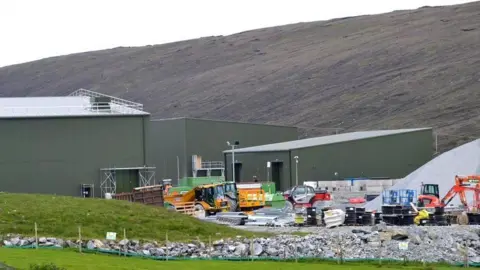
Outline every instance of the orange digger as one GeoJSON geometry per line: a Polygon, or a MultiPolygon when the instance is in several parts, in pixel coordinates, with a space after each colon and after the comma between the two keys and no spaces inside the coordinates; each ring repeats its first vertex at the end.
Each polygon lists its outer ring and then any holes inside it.
{"type": "Polygon", "coordinates": [[[480,175],[473,175],[469,176],[455,176],[455,184],[447,193],[441,200],[439,194],[439,188],[437,184],[422,184],[421,194],[418,198],[418,206],[421,207],[431,208],[440,207],[446,207],[457,194],[459,195],[461,203],[468,209],[480,209],[480,175]],[[473,201],[473,205],[470,206],[467,201],[466,195],[466,191],[470,191],[474,192],[473,201]]]}

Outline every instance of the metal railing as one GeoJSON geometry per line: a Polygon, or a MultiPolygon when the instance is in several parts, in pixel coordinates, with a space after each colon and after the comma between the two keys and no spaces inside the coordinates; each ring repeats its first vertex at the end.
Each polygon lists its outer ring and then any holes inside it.
{"type": "Polygon", "coordinates": [[[213,169],[224,168],[224,163],[220,161],[209,161],[205,162],[202,162],[201,165],[201,169],[213,169]]]}
{"type": "Polygon", "coordinates": [[[143,104],[134,102],[116,97],[103,94],[89,90],[81,88],[71,93],[69,96],[76,96],[97,97],[105,97],[109,98],[111,103],[141,111],[143,110],[143,104]]]}
{"type": "Polygon", "coordinates": [[[1,115],[7,116],[44,115],[60,116],[67,115],[81,115],[104,114],[113,114],[117,113],[128,114],[135,114],[140,112],[136,109],[115,104],[105,105],[86,104],[79,106],[28,106],[4,107],[0,108],[1,115]]]}

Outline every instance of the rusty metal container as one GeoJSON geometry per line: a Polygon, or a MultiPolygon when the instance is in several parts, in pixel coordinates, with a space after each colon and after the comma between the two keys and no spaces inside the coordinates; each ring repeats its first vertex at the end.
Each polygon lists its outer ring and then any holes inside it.
{"type": "Polygon", "coordinates": [[[133,192],[127,193],[122,193],[116,194],[112,196],[113,199],[122,200],[150,205],[158,206],[162,207],[164,206],[163,187],[162,185],[158,185],[154,186],[151,186],[135,188],[133,192]]]}

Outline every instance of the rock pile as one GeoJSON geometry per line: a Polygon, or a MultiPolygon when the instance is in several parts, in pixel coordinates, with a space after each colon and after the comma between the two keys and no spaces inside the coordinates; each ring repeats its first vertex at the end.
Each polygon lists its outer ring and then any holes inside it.
{"type": "MultiPolygon", "coordinates": [[[[320,229],[316,232],[305,236],[281,235],[270,238],[247,239],[240,237],[233,239],[224,239],[215,241],[210,245],[200,241],[193,241],[189,243],[180,243],[172,242],[165,244],[154,242],[148,242],[142,243],[137,240],[128,240],[114,241],[93,239],[82,243],[83,248],[121,252],[149,256],[161,256],[200,258],[212,257],[225,258],[260,257],[293,258],[298,257],[337,258],[341,256],[345,259],[373,259],[378,258],[401,259],[405,257],[410,261],[443,262],[463,262],[465,257],[463,251],[468,251],[469,262],[480,262],[480,229],[470,226],[430,227],[388,227],[384,225],[378,225],[373,227],[359,227],[354,229],[345,227],[332,230],[320,229]],[[399,242],[408,242],[408,250],[399,250],[399,242]]],[[[78,247],[79,242],[54,238],[41,237],[38,242],[40,246],[69,247],[73,248],[78,247]]],[[[2,241],[5,246],[27,246],[35,244],[35,238],[10,235],[2,241]]]]}

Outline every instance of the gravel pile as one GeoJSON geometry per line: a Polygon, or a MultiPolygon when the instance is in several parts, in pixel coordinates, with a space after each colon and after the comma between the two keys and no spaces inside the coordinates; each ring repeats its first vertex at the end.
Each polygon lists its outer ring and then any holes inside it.
{"type": "MultiPolygon", "coordinates": [[[[81,244],[83,248],[108,250],[118,252],[119,250],[138,255],[153,256],[190,257],[192,258],[207,257],[235,258],[244,257],[268,257],[287,258],[304,257],[337,258],[343,254],[343,259],[369,259],[380,258],[401,259],[405,256],[410,260],[432,262],[463,262],[465,257],[461,250],[467,250],[469,262],[480,262],[480,228],[471,226],[427,227],[388,227],[384,225],[378,225],[371,227],[342,227],[334,229],[317,228],[309,234],[304,236],[281,234],[271,238],[258,238],[251,240],[240,237],[213,241],[212,245],[198,241],[193,241],[189,243],[174,243],[162,244],[155,242],[142,242],[135,240],[112,241],[93,239],[81,244]],[[399,250],[399,242],[408,242],[408,250],[399,250]]],[[[78,247],[78,242],[56,238],[47,238],[43,237],[39,239],[39,246],[78,247]]],[[[2,241],[5,246],[26,246],[35,244],[35,239],[16,235],[10,235],[2,241]]]]}

